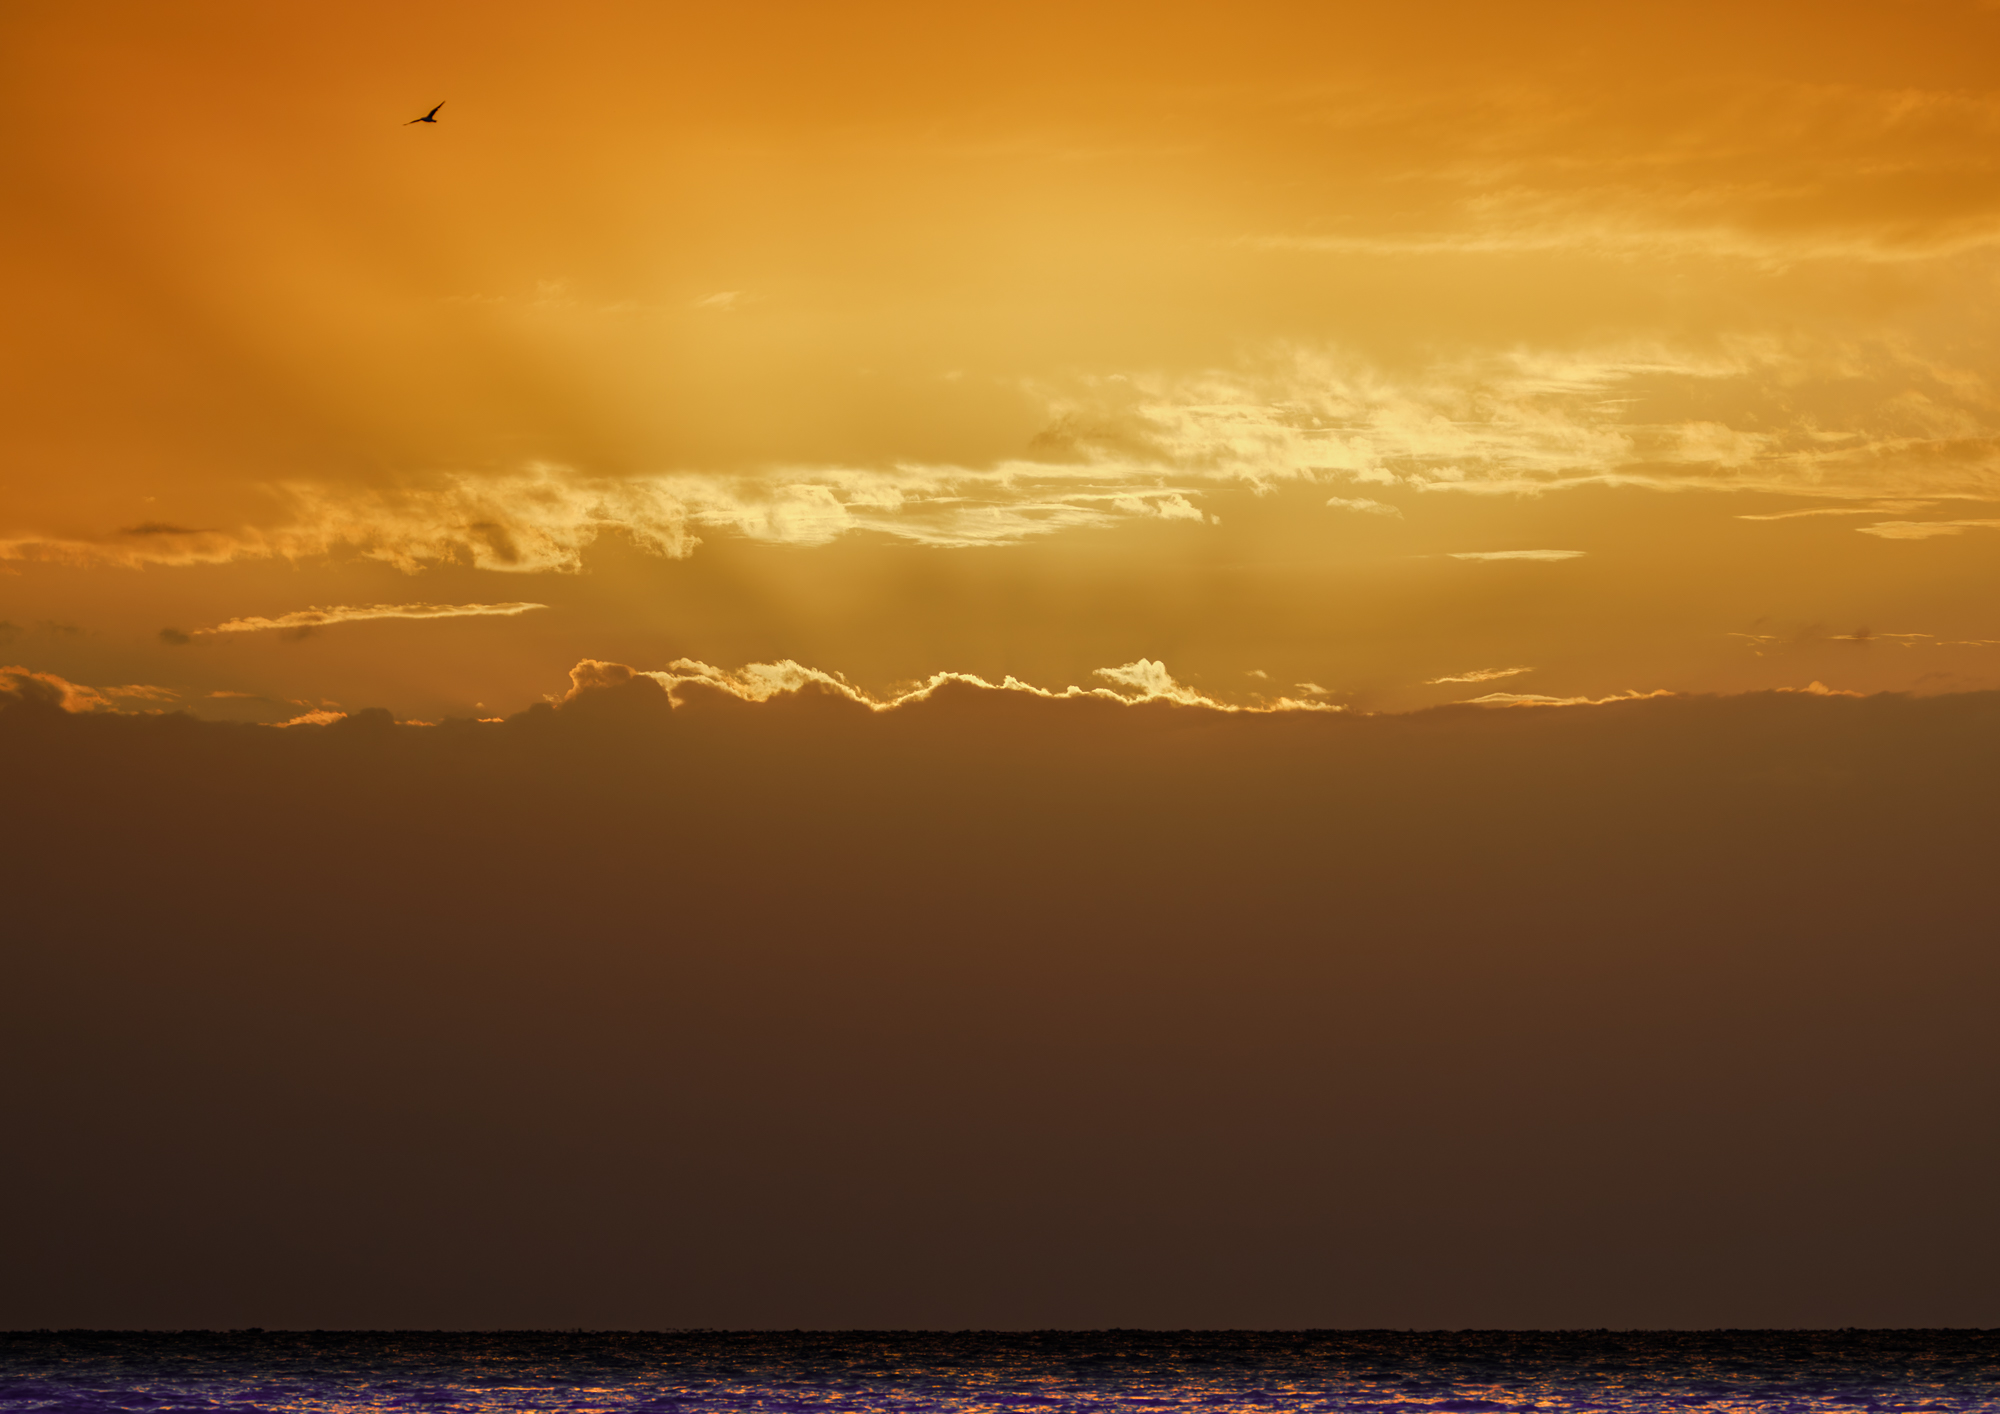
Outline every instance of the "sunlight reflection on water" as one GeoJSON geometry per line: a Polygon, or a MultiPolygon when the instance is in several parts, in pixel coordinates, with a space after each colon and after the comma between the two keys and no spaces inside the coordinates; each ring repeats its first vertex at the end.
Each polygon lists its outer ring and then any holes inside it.
{"type": "Polygon", "coordinates": [[[0,1334],[0,1411],[251,1414],[255,1411],[610,1411],[810,1411],[991,1414],[1081,1410],[1172,1411],[1699,1411],[1703,1414],[1788,1414],[1792,1411],[2000,1411],[2000,1331],[1730,1332],[1695,1333],[1075,1332],[928,1334],[824,1333],[29,1333],[0,1334]]]}

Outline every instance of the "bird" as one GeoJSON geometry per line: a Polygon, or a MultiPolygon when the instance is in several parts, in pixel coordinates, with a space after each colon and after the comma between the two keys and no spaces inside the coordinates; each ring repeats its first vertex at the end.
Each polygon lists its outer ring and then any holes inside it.
{"type": "Polygon", "coordinates": [[[441,102],[424,115],[408,121],[403,125],[411,125],[417,123],[437,123],[436,113],[445,105],[441,102]]]}

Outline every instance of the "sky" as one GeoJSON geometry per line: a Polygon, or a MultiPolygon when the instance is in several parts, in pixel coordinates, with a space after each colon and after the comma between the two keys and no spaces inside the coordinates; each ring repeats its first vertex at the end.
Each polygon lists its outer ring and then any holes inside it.
{"type": "Polygon", "coordinates": [[[561,691],[573,662],[800,663],[886,700],[942,671],[1063,688],[1144,658],[1221,703],[1303,698],[1369,712],[1463,700],[1483,681],[1542,697],[1803,687],[1934,692],[1997,686],[1994,291],[2000,210],[1990,4],[1237,6],[614,5],[389,5],[109,4],[11,4],[4,18],[6,324],[0,550],[0,661],[99,688],[148,688],[118,702],[264,720],[379,705],[408,720],[505,713],[561,691]]]}
{"type": "Polygon", "coordinates": [[[1995,1327],[1993,802],[2000,787],[1999,8],[1990,3],[1274,4],[117,3],[13,0],[0,19],[0,886],[0,1125],[32,1159],[0,1167],[0,1326],[97,1328],[1995,1327]]]}

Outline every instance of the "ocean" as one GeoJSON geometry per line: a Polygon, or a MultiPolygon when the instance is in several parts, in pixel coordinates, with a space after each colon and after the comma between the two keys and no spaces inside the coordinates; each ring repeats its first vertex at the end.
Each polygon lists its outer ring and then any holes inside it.
{"type": "Polygon", "coordinates": [[[286,1411],[752,1411],[1040,1414],[1090,1410],[1453,1411],[1947,1411],[2000,1410],[2000,1330],[1613,1332],[1175,1331],[913,1332],[249,1332],[0,1332],[0,1410],[119,1414],[286,1411]]]}

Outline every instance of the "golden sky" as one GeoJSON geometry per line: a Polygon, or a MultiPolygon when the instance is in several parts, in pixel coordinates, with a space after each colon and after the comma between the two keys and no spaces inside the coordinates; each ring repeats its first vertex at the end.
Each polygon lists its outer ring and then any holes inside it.
{"type": "Polygon", "coordinates": [[[35,1164],[13,1165],[0,1325],[97,1327],[1977,1326],[2000,1326],[1995,1299],[1991,1034],[1993,809],[2000,773],[2000,3],[1870,3],[618,3],[8,0],[0,38],[0,935],[12,1008],[0,1056],[35,1164]]]}
{"type": "Polygon", "coordinates": [[[571,663],[803,664],[883,699],[941,671],[1142,693],[1169,681],[1215,701],[1402,709],[1505,692],[1548,698],[1782,687],[1933,692],[2000,685],[2000,432],[1994,314],[2000,243],[2000,8],[1990,4],[889,5],[19,3],[0,13],[0,248],[7,260],[0,479],[0,662],[91,686],[108,705],[271,719],[375,704],[412,718],[508,712],[562,688],[571,663]]]}

